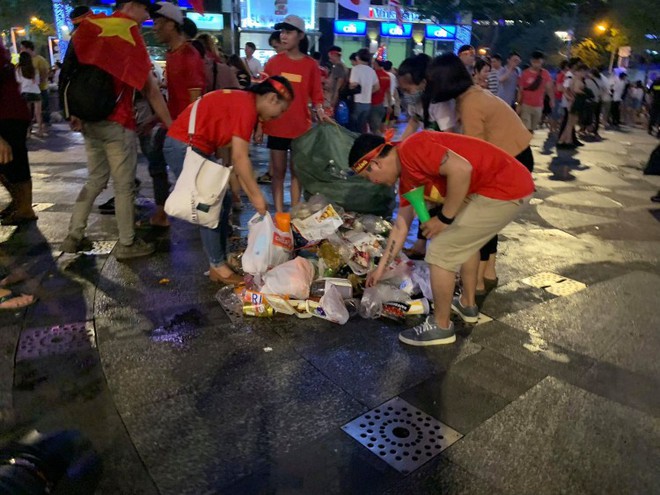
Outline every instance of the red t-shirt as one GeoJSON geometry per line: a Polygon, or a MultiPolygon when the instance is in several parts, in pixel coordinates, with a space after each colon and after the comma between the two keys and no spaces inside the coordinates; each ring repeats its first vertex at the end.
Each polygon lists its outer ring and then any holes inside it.
{"type": "Polygon", "coordinates": [[[530,172],[519,162],[500,148],[479,139],[457,134],[444,132],[422,131],[409,137],[397,147],[401,168],[399,183],[400,204],[402,207],[411,204],[401,195],[422,185],[425,189],[425,199],[438,203],[443,201],[446,195],[447,184],[446,177],[438,174],[446,151],[450,150],[466,159],[473,166],[468,194],[477,194],[493,199],[506,201],[520,199],[534,193],[534,184],[530,172]]]}
{"type": "Polygon", "coordinates": [[[519,88],[521,88],[521,103],[533,107],[543,107],[543,102],[547,84],[552,81],[552,79],[548,71],[544,69],[541,69],[541,81],[538,87],[534,90],[524,90],[536,82],[535,81],[539,73],[534,71],[530,68],[524,70],[519,78],[518,83],[519,88]]]}
{"type": "Polygon", "coordinates": [[[391,84],[391,80],[388,73],[384,69],[379,69],[375,71],[379,82],[380,89],[372,94],[372,99],[371,101],[372,105],[383,105],[385,98],[385,94],[390,91],[391,84]]]}
{"type": "Polygon", "coordinates": [[[197,88],[204,92],[206,85],[206,80],[203,60],[199,53],[191,44],[186,42],[174,51],[168,51],[166,55],[166,73],[168,96],[168,107],[172,120],[176,119],[181,112],[191,103],[189,90],[197,88]]]}
{"type": "Polygon", "coordinates": [[[306,56],[298,60],[293,60],[285,53],[280,53],[269,59],[264,70],[269,76],[278,75],[287,78],[292,85],[294,93],[294,98],[286,112],[276,119],[268,121],[263,124],[263,132],[270,136],[286,138],[297,138],[306,132],[311,126],[311,115],[308,106],[310,99],[314,105],[322,104],[324,100],[320,77],[319,66],[313,58],[306,56]]]}
{"type": "MultiPolygon", "coordinates": [[[[246,91],[223,89],[207,93],[202,98],[198,106],[195,122],[195,130],[192,142],[193,146],[208,154],[214,153],[218,147],[222,147],[231,143],[232,137],[236,136],[249,142],[253,131],[257,123],[258,117],[256,109],[255,94],[246,91]]],[[[173,138],[188,143],[188,128],[192,105],[191,103],[172,124],[167,135],[173,138]]]]}
{"type": "MultiPolygon", "coordinates": [[[[557,74],[555,88],[558,88],[563,87],[563,83],[565,78],[566,72],[562,71],[557,74]]],[[[555,97],[557,100],[561,100],[563,96],[563,92],[556,90],[555,91],[555,97]]]]}

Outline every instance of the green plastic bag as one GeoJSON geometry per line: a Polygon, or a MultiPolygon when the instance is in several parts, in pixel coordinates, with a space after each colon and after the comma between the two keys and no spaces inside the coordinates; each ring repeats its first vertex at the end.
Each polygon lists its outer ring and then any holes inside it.
{"type": "Polygon", "coordinates": [[[395,194],[393,188],[374,184],[361,177],[349,175],[348,156],[354,141],[359,135],[335,124],[325,123],[317,126],[292,142],[292,156],[297,176],[305,192],[305,199],[317,193],[325,196],[329,201],[342,207],[347,211],[366,214],[373,214],[386,217],[391,216],[395,205],[395,194]]]}

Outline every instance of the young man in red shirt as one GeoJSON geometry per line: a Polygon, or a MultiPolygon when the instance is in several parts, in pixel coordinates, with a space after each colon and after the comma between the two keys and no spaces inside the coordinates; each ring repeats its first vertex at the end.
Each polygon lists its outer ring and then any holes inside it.
{"type": "MultiPolygon", "coordinates": [[[[184,16],[181,10],[174,4],[167,2],[156,2],[152,8],[152,17],[154,21],[154,33],[157,40],[167,45],[166,64],[165,68],[168,99],[167,104],[173,121],[191,103],[201,96],[203,89],[206,85],[206,80],[203,59],[193,45],[187,42],[183,29],[184,16]]],[[[170,187],[165,159],[162,155],[162,141],[164,137],[164,132],[160,132],[156,143],[161,159],[150,161],[149,171],[154,185],[154,198],[156,205],[156,210],[148,221],[150,226],[163,227],[169,227],[169,220],[163,208],[169,194],[170,187]]]]}
{"type": "MultiPolygon", "coordinates": [[[[132,67],[133,71],[122,69],[122,73],[139,72],[141,77],[131,77],[132,84],[125,82],[114,76],[115,93],[118,99],[112,114],[105,120],[98,122],[81,121],[75,115],[71,116],[70,125],[73,130],[83,132],[88,160],[88,178],[75,203],[67,236],[61,246],[62,251],[71,253],[92,249],[92,242],[84,236],[88,218],[95,200],[107,185],[108,179],[112,176],[115,195],[116,218],[119,232],[119,241],[113,253],[118,260],[148,255],[154,252],[155,246],[135,237],[134,214],[134,194],[137,154],[135,139],[136,126],[133,103],[135,90],[141,91],[165,126],[169,127],[171,119],[155,78],[151,73],[149,57],[143,42],[137,43],[134,37],[130,42],[124,37],[133,34],[129,31],[149,18],[149,0],[119,0],[116,5],[117,11],[110,16],[90,16],[84,19],[75,32],[69,49],[74,50],[80,60],[83,53],[99,53],[99,46],[105,46],[104,42],[128,43],[134,47],[129,58],[121,60],[123,67],[132,67]],[[89,38],[90,29],[98,31],[105,36],[97,36],[92,46],[84,44],[89,38]],[[117,27],[124,28],[118,33],[117,27]]],[[[117,55],[108,49],[108,53],[100,53],[106,62],[117,55]]],[[[61,76],[61,83],[65,78],[61,76]]]]}
{"type": "Polygon", "coordinates": [[[383,61],[374,58],[373,65],[379,84],[379,89],[372,94],[371,107],[369,115],[369,122],[370,132],[378,135],[382,135],[382,129],[387,111],[392,105],[391,92],[391,79],[388,73],[383,69],[383,61]]]}
{"type": "Polygon", "coordinates": [[[516,109],[523,123],[529,131],[533,133],[538,127],[542,119],[544,103],[544,98],[547,94],[552,109],[555,103],[554,98],[552,77],[547,70],[543,68],[544,54],[539,51],[533,51],[530,61],[530,67],[524,70],[518,80],[518,90],[517,105],[516,109]]]}
{"type": "Polygon", "coordinates": [[[385,270],[402,248],[415,215],[414,209],[402,195],[420,186],[424,186],[424,197],[443,204],[437,216],[420,225],[425,237],[431,240],[425,257],[431,268],[431,281],[436,312],[419,326],[401,332],[398,339],[410,345],[425,346],[453,343],[456,338],[450,315],[453,310],[467,323],[476,323],[479,318],[475,298],[480,248],[518,215],[523,206],[527,204],[534,190],[534,185],[530,172],[513,157],[494,145],[478,139],[457,134],[421,131],[397,145],[381,137],[368,134],[360,136],[355,142],[349,154],[349,162],[354,172],[362,175],[373,183],[392,186],[399,181],[400,206],[395,225],[389,237],[385,251],[377,268],[368,275],[367,284],[373,287],[382,277],[385,270]],[[455,273],[460,267],[464,290],[460,296],[453,297],[455,273]]]}

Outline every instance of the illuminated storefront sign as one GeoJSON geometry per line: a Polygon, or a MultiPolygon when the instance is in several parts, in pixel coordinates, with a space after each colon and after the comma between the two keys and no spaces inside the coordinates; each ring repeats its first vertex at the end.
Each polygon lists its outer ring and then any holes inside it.
{"type": "Polygon", "coordinates": [[[456,31],[457,27],[454,25],[427,25],[425,31],[425,36],[427,39],[454,40],[456,36],[456,31]]]}
{"type": "Polygon", "coordinates": [[[198,29],[207,30],[222,30],[224,27],[224,19],[222,14],[218,13],[207,13],[201,14],[194,12],[187,12],[186,17],[193,21],[197,25],[198,29]]]}
{"type": "MultiPolygon", "coordinates": [[[[396,21],[397,18],[395,8],[388,6],[370,6],[368,18],[370,20],[385,21],[396,21]]],[[[420,16],[417,12],[402,9],[402,16],[404,21],[410,23],[429,23],[432,21],[423,19],[420,16]]]]}
{"type": "Polygon", "coordinates": [[[334,23],[334,33],[338,35],[363,36],[366,34],[366,21],[343,21],[335,20],[334,23]]]}
{"type": "Polygon", "coordinates": [[[316,2],[308,0],[240,0],[241,26],[244,29],[265,29],[272,30],[275,24],[282,21],[288,14],[294,14],[304,19],[306,30],[312,30],[316,29],[316,2]]]}
{"type": "Polygon", "coordinates": [[[386,37],[392,37],[407,38],[411,37],[412,31],[412,24],[408,24],[404,23],[401,27],[395,23],[391,23],[385,22],[380,24],[380,32],[381,36],[386,37]]]}

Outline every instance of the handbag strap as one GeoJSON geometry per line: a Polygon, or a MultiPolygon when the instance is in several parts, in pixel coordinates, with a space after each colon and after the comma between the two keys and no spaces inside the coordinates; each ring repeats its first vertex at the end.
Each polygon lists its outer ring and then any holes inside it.
{"type": "Polygon", "coordinates": [[[194,102],[189,119],[188,134],[188,146],[192,148],[192,142],[194,134],[195,128],[197,109],[199,104],[201,100],[201,97],[194,102]]]}

